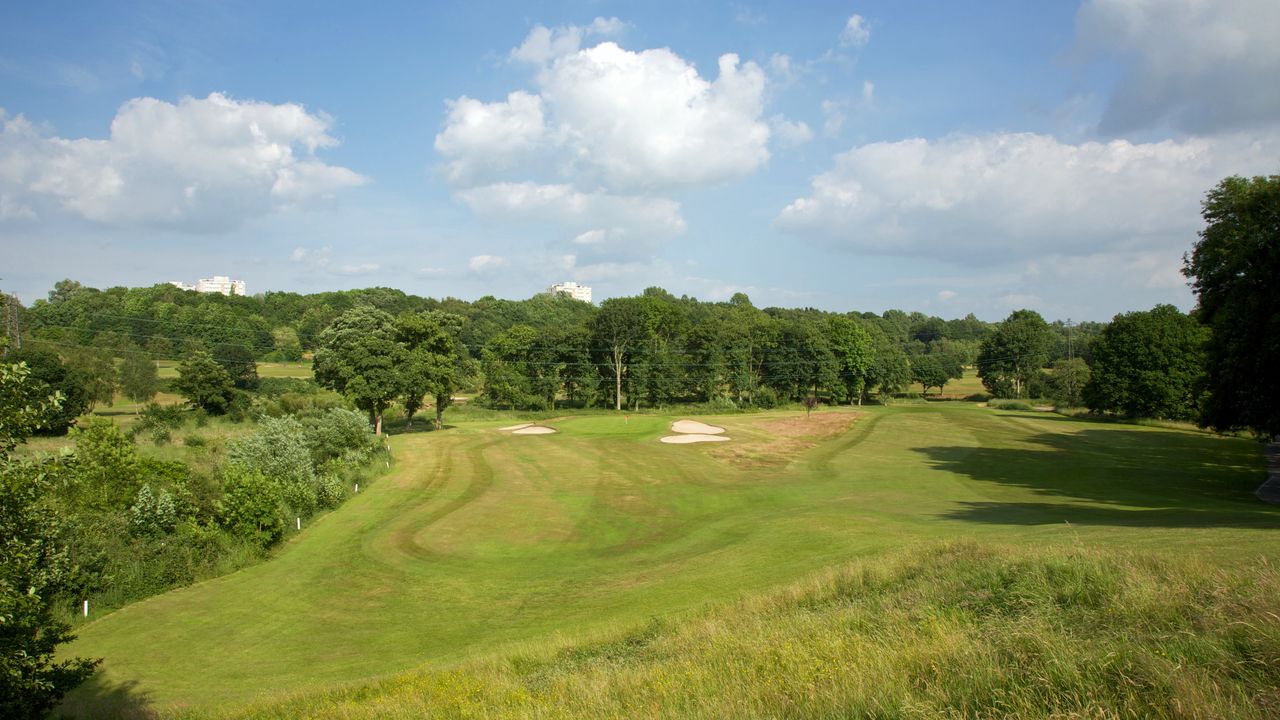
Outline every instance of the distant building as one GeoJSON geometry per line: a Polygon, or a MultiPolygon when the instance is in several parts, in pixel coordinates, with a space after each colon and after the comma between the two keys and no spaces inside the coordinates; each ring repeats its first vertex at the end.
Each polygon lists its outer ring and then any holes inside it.
{"type": "Polygon", "coordinates": [[[572,281],[553,284],[547,292],[552,295],[561,294],[570,296],[574,299],[589,303],[592,303],[592,288],[572,281]]]}
{"type": "Polygon", "coordinates": [[[181,281],[170,281],[170,284],[183,290],[191,290],[203,293],[220,293],[224,295],[233,295],[242,296],[246,295],[246,283],[242,280],[233,280],[226,276],[215,276],[211,278],[199,279],[195,286],[181,281]]]}

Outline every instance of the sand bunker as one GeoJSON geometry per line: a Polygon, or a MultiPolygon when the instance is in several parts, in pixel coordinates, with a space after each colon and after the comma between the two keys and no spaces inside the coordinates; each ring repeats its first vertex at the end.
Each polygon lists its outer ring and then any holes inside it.
{"type": "Polygon", "coordinates": [[[725,432],[724,428],[703,423],[698,421],[690,420],[678,420],[672,423],[671,428],[675,433],[709,435],[718,435],[725,432]]]}
{"type": "Polygon", "coordinates": [[[557,430],[544,426],[530,425],[513,431],[512,434],[525,435],[534,435],[553,434],[557,432],[557,430]]]}
{"type": "Polygon", "coordinates": [[[696,433],[686,434],[667,436],[660,438],[660,442],[671,444],[685,444],[707,442],[723,442],[731,439],[722,435],[715,435],[696,433]]]}
{"type": "Polygon", "coordinates": [[[500,428],[500,431],[507,431],[505,432],[515,431],[530,427],[534,425],[534,423],[524,423],[500,428]]]}

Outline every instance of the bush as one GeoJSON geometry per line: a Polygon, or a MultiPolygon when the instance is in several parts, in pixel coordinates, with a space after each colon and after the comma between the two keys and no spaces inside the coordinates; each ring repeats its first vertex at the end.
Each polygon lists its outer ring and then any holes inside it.
{"type": "Polygon", "coordinates": [[[188,447],[197,448],[206,447],[209,443],[203,436],[192,433],[184,436],[183,441],[184,446],[188,447]]]}
{"type": "Polygon", "coordinates": [[[344,409],[335,408],[327,411],[322,415],[305,419],[302,426],[304,431],[305,441],[315,465],[319,466],[332,459],[342,457],[350,450],[363,450],[371,445],[373,438],[367,419],[362,413],[344,409]]]}
{"type": "Polygon", "coordinates": [[[991,400],[989,406],[996,409],[1024,411],[1032,411],[1033,407],[1027,402],[1018,400],[1003,399],[991,400]]]}
{"type": "Polygon", "coordinates": [[[225,477],[224,496],[216,505],[218,524],[236,536],[251,540],[263,548],[273,544],[283,536],[286,514],[280,487],[260,473],[233,468],[225,477]]]}
{"type": "Polygon", "coordinates": [[[333,508],[341,504],[347,494],[345,485],[338,476],[326,474],[319,478],[317,486],[317,501],[320,506],[326,508],[333,508]]]}
{"type": "Polygon", "coordinates": [[[766,386],[762,386],[755,389],[752,395],[751,403],[756,407],[762,409],[770,409],[778,407],[779,403],[779,398],[777,393],[771,388],[766,386]]]}
{"type": "Polygon", "coordinates": [[[243,472],[260,473],[278,486],[284,499],[296,513],[306,515],[314,511],[316,503],[314,468],[310,452],[306,444],[303,426],[294,417],[262,418],[259,430],[247,436],[230,442],[227,447],[227,459],[229,464],[243,472]]]}

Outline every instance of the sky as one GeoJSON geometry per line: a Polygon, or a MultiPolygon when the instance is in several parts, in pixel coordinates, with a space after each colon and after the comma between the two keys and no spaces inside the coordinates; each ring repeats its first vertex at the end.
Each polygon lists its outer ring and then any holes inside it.
{"type": "Polygon", "coordinates": [[[0,7],[0,287],[30,304],[64,277],[102,288],[226,275],[247,281],[249,293],[387,286],[426,296],[525,298],[569,279],[593,286],[597,301],[654,286],[715,302],[745,291],[756,305],[882,312],[889,308],[995,320],[1026,306],[1051,319],[1098,320],[1167,302],[1189,310],[1195,300],[1179,270],[1201,227],[1200,202],[1222,177],[1280,173],[1280,3],[1270,0],[1092,0],[1081,2],[552,2],[546,3],[124,2],[7,3],[0,7]]]}

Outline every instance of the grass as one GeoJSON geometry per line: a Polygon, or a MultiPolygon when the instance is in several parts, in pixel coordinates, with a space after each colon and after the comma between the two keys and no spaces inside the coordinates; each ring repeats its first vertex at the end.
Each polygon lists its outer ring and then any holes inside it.
{"type": "MultiPolygon", "coordinates": [[[[273,377],[309,379],[313,377],[311,361],[300,361],[296,362],[256,362],[257,375],[262,378],[273,377]]],[[[177,367],[181,362],[176,360],[157,360],[158,377],[162,379],[178,378],[177,367]]]]}
{"type": "MultiPolygon", "coordinates": [[[[1114,552],[1138,553],[1121,567],[1187,562],[1192,577],[1209,565],[1248,575],[1251,562],[1280,550],[1280,510],[1259,504],[1250,494],[1263,478],[1260,446],[1243,440],[1161,428],[1095,423],[1050,414],[1000,411],[961,403],[861,408],[843,433],[818,420],[806,435],[802,412],[725,416],[714,419],[735,441],[715,446],[671,446],[658,443],[673,416],[578,415],[550,421],[559,435],[515,437],[496,431],[511,418],[463,422],[443,432],[404,433],[391,439],[396,465],[385,479],[298,535],[270,562],[126,607],[84,626],[70,652],[106,659],[99,679],[73,696],[67,710],[89,717],[141,706],[168,716],[197,708],[234,714],[254,701],[263,716],[322,715],[366,717],[358,699],[388,696],[389,716],[420,717],[409,695],[386,691],[387,683],[435,683],[486,707],[503,708],[503,691],[520,692],[522,671],[495,679],[483,668],[529,654],[537,662],[642,628],[654,617],[667,624],[716,604],[758,602],[801,578],[912,546],[959,542],[980,557],[991,543],[1004,546],[1031,566],[1080,551],[1107,567],[1114,552]],[[398,677],[368,690],[337,691],[425,665],[428,673],[398,677]],[[272,704],[301,692],[303,706],[272,704]]],[[[925,604],[922,616],[895,616],[893,597],[864,609],[863,626],[888,622],[883,644],[897,639],[901,658],[875,661],[885,677],[922,677],[922,688],[881,698],[884,717],[924,715],[964,698],[945,688],[941,669],[968,659],[1018,650],[1019,636],[988,638],[994,625],[953,624],[946,605],[925,604]]],[[[603,715],[778,714],[779,705],[750,705],[761,688],[742,688],[735,705],[697,704],[694,691],[674,689],[679,703],[635,708],[623,700],[644,698],[644,681],[616,693],[608,689],[623,676],[594,676],[587,661],[573,693],[604,693],[593,706],[603,715]]],[[[662,671],[676,686],[681,673],[723,674],[729,653],[651,663],[640,675],[662,671]]],[[[1068,690],[1095,689],[1103,643],[1062,660],[1094,668],[1068,690]]],[[[797,708],[852,707],[849,687],[797,708]]],[[[977,679],[970,709],[990,700],[996,677],[977,679]]],[[[777,641],[815,643],[795,656],[823,653],[822,632],[777,641]]],[[[779,669],[779,680],[797,694],[809,676],[779,669]]],[[[551,695],[541,701],[550,716],[571,712],[551,695]]],[[[1109,707],[1129,707],[1110,695],[1096,698],[1109,707]]],[[[1008,564],[995,554],[989,569],[1008,564]]]]}

